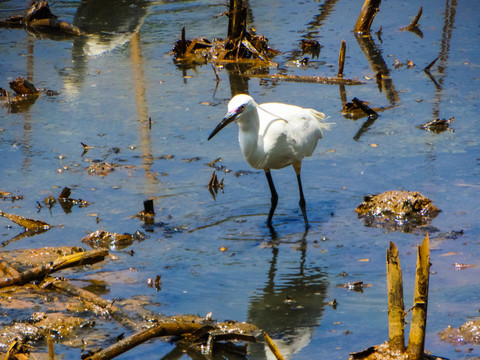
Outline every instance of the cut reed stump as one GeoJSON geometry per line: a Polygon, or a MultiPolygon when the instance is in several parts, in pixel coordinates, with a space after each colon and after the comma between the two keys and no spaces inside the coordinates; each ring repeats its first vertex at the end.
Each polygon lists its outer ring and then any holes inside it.
{"type": "Polygon", "coordinates": [[[429,240],[428,232],[421,246],[418,246],[416,275],[414,295],[414,301],[412,315],[412,321],[410,329],[409,339],[407,351],[409,355],[409,359],[417,360],[423,358],[426,328],[427,316],[428,294],[430,263],[429,240]]]}
{"type": "Polygon", "coordinates": [[[343,73],[345,60],[346,46],[346,41],[344,40],[342,40],[341,47],[339,54],[339,66],[337,76],[339,78],[343,78],[343,73]]]}
{"type": "Polygon", "coordinates": [[[418,245],[416,272],[414,300],[408,345],[405,349],[404,328],[404,322],[405,314],[403,296],[403,283],[398,251],[393,242],[390,242],[390,246],[387,250],[387,277],[388,299],[389,335],[389,341],[382,344],[370,347],[360,352],[351,353],[350,360],[358,360],[356,359],[369,360],[412,360],[431,359],[438,358],[424,354],[427,315],[428,293],[430,264],[429,241],[428,233],[423,241],[422,245],[418,245]]]}
{"type": "Polygon", "coordinates": [[[391,350],[405,352],[404,333],[404,319],[405,315],[403,293],[403,285],[402,274],[399,257],[398,250],[394,243],[390,241],[390,246],[387,252],[387,278],[388,300],[389,335],[389,345],[390,345],[391,350]]]}

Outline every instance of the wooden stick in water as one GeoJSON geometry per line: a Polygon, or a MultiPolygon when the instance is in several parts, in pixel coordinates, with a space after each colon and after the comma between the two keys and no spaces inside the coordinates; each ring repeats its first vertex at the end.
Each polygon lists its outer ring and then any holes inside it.
{"type": "Polygon", "coordinates": [[[338,78],[343,78],[343,73],[345,60],[346,46],[346,41],[344,40],[342,40],[341,47],[339,55],[339,67],[337,75],[338,78]]]}
{"type": "Polygon", "coordinates": [[[266,332],[263,332],[264,337],[267,345],[270,349],[274,355],[277,360],[284,360],[284,359],[280,352],[278,348],[273,341],[266,332]]]}

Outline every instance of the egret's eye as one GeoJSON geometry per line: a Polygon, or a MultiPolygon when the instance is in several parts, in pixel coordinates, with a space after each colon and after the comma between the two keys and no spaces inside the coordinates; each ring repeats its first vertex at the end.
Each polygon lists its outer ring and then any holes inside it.
{"type": "Polygon", "coordinates": [[[243,112],[245,110],[246,106],[246,104],[244,104],[239,107],[239,112],[243,112]]]}

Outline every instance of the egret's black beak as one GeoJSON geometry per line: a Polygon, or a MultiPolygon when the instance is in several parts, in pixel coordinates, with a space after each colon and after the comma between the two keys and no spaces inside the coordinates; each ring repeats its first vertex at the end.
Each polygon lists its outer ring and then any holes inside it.
{"type": "Polygon", "coordinates": [[[231,112],[227,113],[223,119],[212,132],[208,138],[209,141],[212,138],[221,130],[236,119],[236,118],[241,112],[242,108],[237,108],[231,112]]]}

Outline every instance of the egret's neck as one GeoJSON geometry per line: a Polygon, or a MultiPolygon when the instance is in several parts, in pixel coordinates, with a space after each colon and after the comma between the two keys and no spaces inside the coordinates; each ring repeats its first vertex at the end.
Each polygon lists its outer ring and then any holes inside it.
{"type": "Polygon", "coordinates": [[[247,113],[242,114],[242,118],[238,120],[239,132],[239,140],[240,146],[245,157],[247,161],[252,167],[257,168],[260,166],[256,163],[258,158],[258,151],[263,148],[262,144],[258,144],[264,140],[259,137],[259,120],[258,113],[257,109],[253,109],[247,113]]]}

